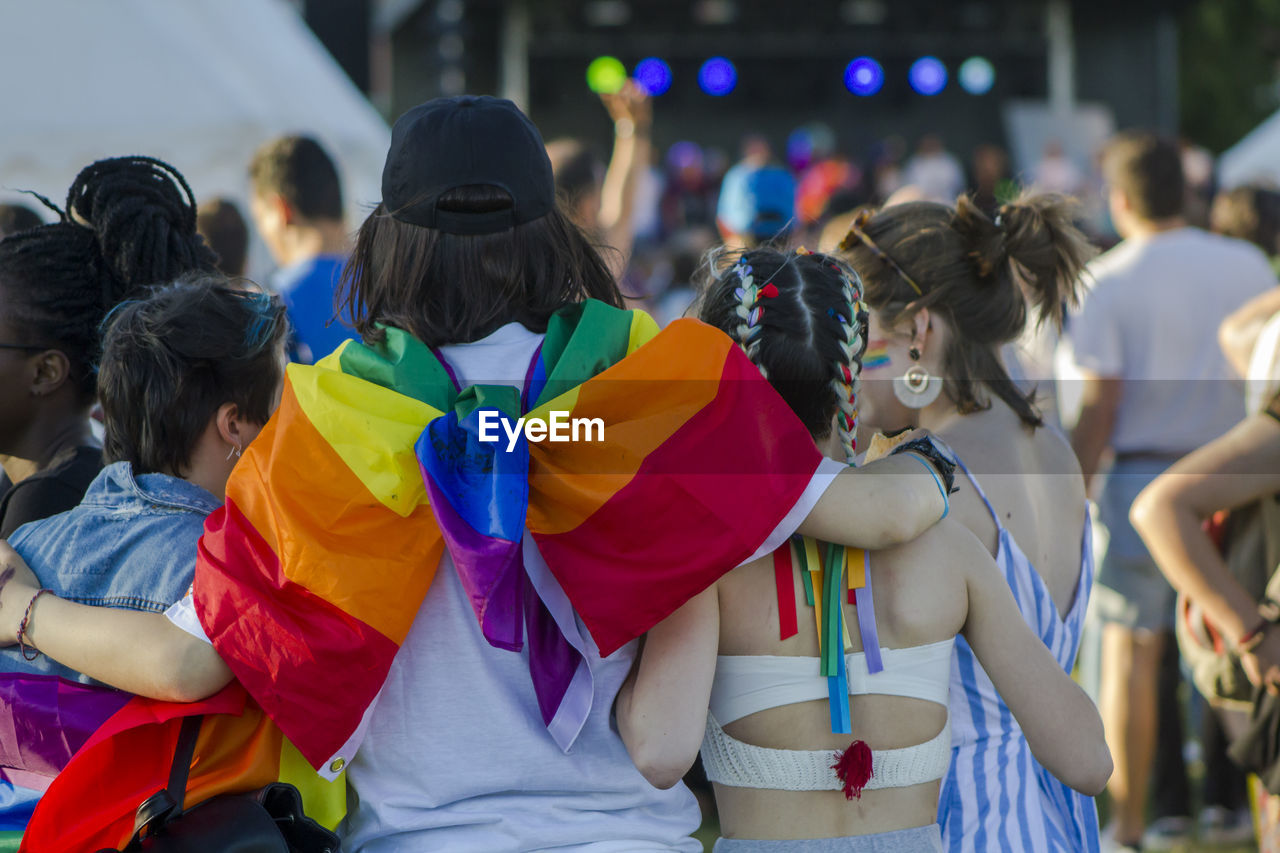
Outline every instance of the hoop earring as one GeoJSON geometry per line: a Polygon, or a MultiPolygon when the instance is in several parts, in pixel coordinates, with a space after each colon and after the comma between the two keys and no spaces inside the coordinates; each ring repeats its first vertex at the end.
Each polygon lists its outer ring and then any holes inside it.
{"type": "Polygon", "coordinates": [[[240,457],[242,452],[240,446],[232,446],[228,453],[226,459],[229,460],[231,459],[233,455],[238,458],[240,457]]]}
{"type": "Polygon", "coordinates": [[[904,405],[913,409],[922,409],[933,403],[938,397],[942,389],[942,379],[928,373],[926,369],[919,365],[912,365],[902,376],[894,377],[892,381],[895,397],[904,405]]]}

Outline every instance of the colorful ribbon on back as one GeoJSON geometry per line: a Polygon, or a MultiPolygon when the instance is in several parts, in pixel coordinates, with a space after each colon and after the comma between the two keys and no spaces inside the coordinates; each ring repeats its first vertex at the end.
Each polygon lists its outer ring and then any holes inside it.
{"type": "Polygon", "coordinates": [[[819,646],[820,674],[827,677],[832,733],[851,733],[851,722],[845,654],[850,644],[842,607],[846,594],[849,603],[856,605],[859,632],[869,672],[876,673],[884,670],[876,626],[867,552],[827,543],[820,543],[808,537],[793,536],[791,542],[774,551],[773,558],[779,609],[780,641],[798,634],[793,574],[798,563],[806,602],[814,611],[819,646]]]}

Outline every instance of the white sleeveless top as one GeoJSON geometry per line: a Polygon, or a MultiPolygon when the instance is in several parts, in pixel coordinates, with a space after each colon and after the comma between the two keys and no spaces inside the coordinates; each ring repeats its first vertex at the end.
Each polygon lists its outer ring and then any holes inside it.
{"type": "MultiPolygon", "coordinates": [[[[727,786],[789,790],[840,790],[843,784],[833,770],[833,750],[793,750],[762,748],[730,737],[721,726],[770,708],[828,697],[828,680],[821,675],[818,657],[766,656],[718,656],[701,756],[709,780],[727,786]]],[[[880,648],[884,670],[870,674],[864,652],[846,654],[849,695],[885,695],[921,699],[947,707],[953,638],[937,643],[900,649],[880,648]]],[[[872,775],[865,790],[910,786],[940,779],[946,774],[950,759],[950,722],[932,739],[922,744],[901,749],[872,750],[872,775]]]]}

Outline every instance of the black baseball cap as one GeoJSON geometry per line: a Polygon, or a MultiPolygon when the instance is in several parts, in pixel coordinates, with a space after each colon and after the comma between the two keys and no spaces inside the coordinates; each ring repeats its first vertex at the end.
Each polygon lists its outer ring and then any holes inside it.
{"type": "Polygon", "coordinates": [[[395,123],[382,179],[382,200],[390,215],[401,221],[454,234],[477,235],[493,233],[543,217],[555,207],[555,189],[551,164],[538,128],[509,100],[487,96],[461,96],[435,99],[406,111],[395,123]],[[514,206],[503,210],[473,213],[437,209],[438,198],[449,191],[467,185],[497,186],[511,195],[514,206]]]}

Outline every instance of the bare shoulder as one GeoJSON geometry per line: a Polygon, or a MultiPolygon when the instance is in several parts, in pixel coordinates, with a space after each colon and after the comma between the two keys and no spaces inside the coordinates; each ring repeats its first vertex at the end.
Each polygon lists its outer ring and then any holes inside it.
{"type": "Polygon", "coordinates": [[[1032,435],[1032,445],[1040,473],[1054,475],[1054,482],[1057,487],[1066,493],[1066,497],[1077,498],[1082,506],[1085,499],[1085,488],[1078,459],[1065,437],[1057,429],[1046,426],[1035,429],[1032,435]]]}
{"type": "Polygon", "coordinates": [[[963,625],[967,609],[968,576],[979,569],[982,561],[995,565],[982,543],[961,523],[946,518],[910,542],[870,554],[877,618],[892,646],[905,646],[938,641],[955,635],[963,625]]]}

